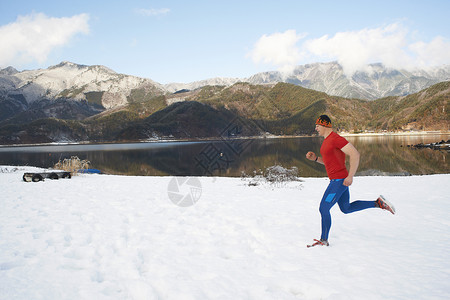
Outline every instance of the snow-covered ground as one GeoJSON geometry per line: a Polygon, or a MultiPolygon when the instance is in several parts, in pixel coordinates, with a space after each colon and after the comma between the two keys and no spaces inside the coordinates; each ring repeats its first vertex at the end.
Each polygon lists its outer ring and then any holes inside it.
{"type": "Polygon", "coordinates": [[[381,192],[396,206],[397,215],[375,208],[347,215],[342,214],[337,206],[332,209],[333,224],[330,235],[330,247],[306,248],[307,244],[320,235],[319,201],[328,183],[326,178],[304,178],[304,182],[294,182],[276,188],[268,185],[249,186],[238,178],[219,178],[203,177],[187,182],[187,178],[157,177],[134,177],[86,174],[67,179],[30,183],[22,181],[23,172],[36,169],[29,167],[2,167],[0,173],[0,299],[265,299],[450,299],[450,199],[449,192],[450,174],[406,177],[356,177],[351,188],[352,199],[375,199],[381,192]],[[188,207],[182,207],[171,202],[188,195],[198,202],[188,207]]]}

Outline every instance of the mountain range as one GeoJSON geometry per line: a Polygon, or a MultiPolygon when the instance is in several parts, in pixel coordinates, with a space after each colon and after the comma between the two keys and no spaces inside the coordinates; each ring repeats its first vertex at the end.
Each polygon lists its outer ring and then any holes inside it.
{"type": "Polygon", "coordinates": [[[127,104],[132,97],[132,93],[137,91],[142,92],[147,96],[159,95],[176,92],[180,90],[193,90],[206,86],[230,86],[239,82],[247,82],[255,85],[266,84],[274,84],[280,82],[290,83],[336,96],[369,100],[390,96],[403,96],[417,92],[436,83],[450,80],[450,65],[412,71],[391,69],[379,64],[372,64],[367,66],[364,72],[358,71],[350,77],[345,75],[341,66],[336,62],[308,64],[296,67],[290,75],[275,71],[259,73],[247,78],[215,78],[189,83],[172,83],[163,85],[148,79],[117,73],[106,67],[97,65],[91,66],[81,65],[65,61],[48,69],[28,70],[20,72],[12,67],[0,70],[0,96],[4,97],[9,96],[15,98],[22,96],[28,103],[45,98],[50,99],[66,98],[96,102],[107,109],[127,104]]]}
{"type": "Polygon", "coordinates": [[[450,70],[449,66],[412,72],[388,69],[378,64],[368,66],[368,71],[356,73],[350,78],[346,77],[338,63],[321,63],[299,66],[288,76],[275,72],[260,73],[246,79],[216,78],[188,84],[171,84],[163,85],[148,79],[117,73],[103,66],[88,66],[65,62],[45,69],[24,71],[20,72],[11,67],[0,70],[0,144],[35,143],[58,141],[119,141],[142,140],[166,137],[187,138],[216,137],[224,134],[228,136],[272,134],[312,134],[311,123],[317,115],[326,112],[338,120],[335,124],[342,130],[353,131],[368,130],[423,129],[449,129],[449,109],[448,105],[450,70]],[[226,132],[234,121],[238,123],[233,132],[226,132]]]}
{"type": "Polygon", "coordinates": [[[380,64],[373,64],[366,66],[366,71],[359,71],[355,73],[350,77],[345,75],[342,66],[336,62],[318,63],[297,66],[292,73],[287,74],[276,71],[259,73],[247,78],[216,78],[185,84],[178,84],[174,83],[164,85],[167,91],[174,92],[178,90],[187,89],[192,90],[209,85],[222,85],[229,86],[239,82],[247,82],[255,85],[266,84],[274,84],[280,82],[289,83],[327,93],[330,95],[351,98],[355,98],[369,100],[373,100],[389,96],[403,96],[417,92],[439,82],[450,80],[450,66],[446,65],[439,67],[412,71],[387,68],[380,64]]]}

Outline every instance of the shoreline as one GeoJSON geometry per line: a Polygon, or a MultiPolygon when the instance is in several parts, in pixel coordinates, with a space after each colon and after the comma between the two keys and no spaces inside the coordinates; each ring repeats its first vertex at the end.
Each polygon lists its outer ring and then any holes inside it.
{"type": "Polygon", "coordinates": [[[342,136],[412,136],[433,135],[449,135],[450,131],[443,131],[445,132],[439,131],[419,131],[415,132],[374,132],[360,133],[356,133],[340,132],[339,134],[342,136]]]}
{"type": "MultiPolygon", "coordinates": [[[[0,149],[9,148],[32,147],[50,146],[81,145],[99,145],[122,144],[158,143],[172,143],[195,142],[208,142],[232,140],[253,139],[284,139],[295,138],[318,137],[318,135],[293,135],[285,136],[267,135],[265,136],[255,136],[243,137],[225,138],[215,137],[180,139],[172,139],[168,138],[131,141],[105,142],[92,142],[88,141],[74,142],[56,142],[46,143],[24,144],[14,144],[0,145],[0,149]]],[[[389,136],[415,136],[450,135],[450,131],[420,131],[418,132],[374,132],[360,133],[338,132],[341,136],[348,137],[366,137],[389,136]]]]}
{"type": "MultiPolygon", "coordinates": [[[[244,187],[248,185],[248,180],[254,179],[252,177],[244,178],[240,176],[236,176],[228,175],[224,176],[216,175],[211,176],[209,175],[135,175],[119,174],[101,173],[101,175],[124,177],[151,178],[173,178],[177,177],[182,178],[191,178],[208,179],[212,178],[219,179],[237,179],[243,182],[244,187]]],[[[8,174],[17,172],[34,173],[51,173],[55,171],[65,172],[60,169],[55,169],[51,167],[42,167],[31,165],[16,165],[0,164],[0,176],[3,174],[8,174]]],[[[416,174],[385,173],[380,175],[374,174],[358,174],[358,171],[354,177],[357,178],[366,178],[370,177],[379,178],[405,178],[431,176],[450,176],[450,173],[438,173],[416,174]]],[[[326,175],[322,176],[297,176],[296,178],[301,180],[308,179],[322,179],[329,180],[329,176],[326,175]]],[[[99,173],[79,172],[76,175],[72,174],[72,177],[80,177],[94,175],[99,175],[99,173]]],[[[292,180],[284,181],[284,183],[294,183],[300,181],[292,180]]],[[[272,184],[266,181],[262,183],[272,184]]],[[[48,179],[49,181],[54,179],[48,179]]],[[[70,171],[65,171],[71,173],[70,171]]]]}

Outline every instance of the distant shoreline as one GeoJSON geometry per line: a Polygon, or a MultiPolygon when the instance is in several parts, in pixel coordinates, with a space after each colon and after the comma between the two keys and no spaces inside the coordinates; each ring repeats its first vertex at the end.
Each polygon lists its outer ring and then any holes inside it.
{"type": "MultiPolygon", "coordinates": [[[[319,135],[285,135],[281,136],[277,135],[268,135],[264,136],[254,136],[242,137],[226,138],[214,137],[204,138],[174,139],[168,138],[155,139],[132,141],[104,142],[91,142],[87,141],[77,142],[55,142],[47,143],[25,144],[16,144],[0,145],[0,149],[3,148],[28,147],[49,146],[79,145],[92,145],[125,144],[154,143],[200,142],[232,140],[247,139],[281,139],[294,138],[317,137],[319,135]]],[[[366,137],[389,136],[407,136],[440,135],[450,135],[450,131],[420,131],[416,132],[368,132],[360,133],[338,132],[341,136],[350,137],[366,137]]]]}
{"type": "Polygon", "coordinates": [[[419,131],[415,132],[372,132],[356,133],[340,132],[339,134],[342,136],[412,136],[431,135],[446,135],[450,134],[450,131],[444,131],[446,132],[438,131],[419,131]]]}

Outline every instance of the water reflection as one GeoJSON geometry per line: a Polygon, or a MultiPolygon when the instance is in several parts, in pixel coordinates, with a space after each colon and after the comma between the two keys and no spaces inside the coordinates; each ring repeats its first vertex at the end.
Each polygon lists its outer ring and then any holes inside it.
{"type": "MultiPolygon", "coordinates": [[[[290,168],[294,166],[298,168],[300,176],[308,177],[327,176],[323,166],[305,159],[305,154],[309,151],[319,152],[322,140],[318,137],[220,141],[153,143],[91,145],[79,145],[0,148],[0,165],[28,165],[44,167],[51,167],[61,159],[77,156],[81,159],[87,159],[92,163],[92,167],[111,174],[142,175],[173,175],[188,176],[193,175],[240,176],[242,172],[250,173],[277,164],[290,168]]],[[[397,175],[450,173],[448,152],[426,149],[410,149],[405,145],[435,142],[449,139],[449,135],[395,136],[347,137],[361,153],[361,161],[357,175],[397,175]]]]}

